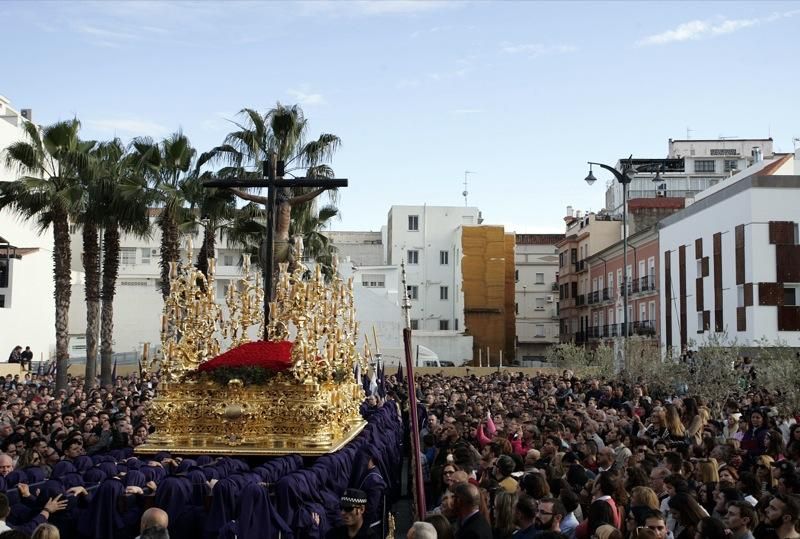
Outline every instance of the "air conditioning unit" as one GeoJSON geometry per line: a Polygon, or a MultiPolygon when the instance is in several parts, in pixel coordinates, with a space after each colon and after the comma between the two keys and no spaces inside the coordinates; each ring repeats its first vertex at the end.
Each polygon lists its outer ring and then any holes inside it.
{"type": "Polygon", "coordinates": [[[545,297],[547,298],[546,299],[547,303],[553,303],[554,301],[554,297],[553,295],[549,295],[545,297]]]}
{"type": "Polygon", "coordinates": [[[159,253],[158,249],[152,249],[151,252],[151,256],[157,256],[159,253]]]}

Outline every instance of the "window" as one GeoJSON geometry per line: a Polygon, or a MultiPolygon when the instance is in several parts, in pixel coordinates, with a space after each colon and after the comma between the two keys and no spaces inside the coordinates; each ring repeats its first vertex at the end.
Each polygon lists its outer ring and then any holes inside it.
{"type": "Polygon", "coordinates": [[[446,286],[440,286],[440,300],[447,300],[448,298],[448,287],[446,286]]]}
{"type": "Polygon", "coordinates": [[[457,331],[459,330],[459,326],[458,319],[455,319],[454,322],[454,330],[457,331]]]}
{"type": "Polygon", "coordinates": [[[544,326],[543,324],[539,324],[535,325],[535,337],[545,337],[544,326]]]}
{"type": "Polygon", "coordinates": [[[407,288],[407,292],[410,300],[417,300],[418,298],[418,286],[416,285],[408,285],[407,288]]]}
{"type": "Polygon", "coordinates": [[[517,268],[515,271],[515,282],[519,282],[519,271],[517,268]]]}
{"type": "Polygon", "coordinates": [[[0,259],[0,288],[8,288],[9,272],[8,267],[9,269],[9,259],[0,259]]]}
{"type": "Polygon", "coordinates": [[[704,314],[702,311],[698,311],[697,314],[697,333],[703,333],[705,328],[704,327],[704,314]]]}
{"type": "Polygon", "coordinates": [[[715,160],[695,160],[695,172],[715,172],[715,160]]]}
{"type": "Polygon", "coordinates": [[[217,299],[219,300],[223,300],[225,299],[228,286],[228,281],[218,281],[217,284],[217,299]]]}
{"type": "Polygon", "coordinates": [[[639,320],[642,321],[646,321],[647,319],[647,305],[643,302],[641,302],[640,305],[639,320]]]}
{"type": "Polygon", "coordinates": [[[141,248],[141,263],[144,264],[150,264],[151,249],[149,248],[141,248]]]}
{"type": "Polygon", "coordinates": [[[649,319],[651,323],[655,324],[656,316],[656,302],[654,301],[650,301],[649,304],[649,319]]]}
{"type": "Polygon", "coordinates": [[[413,330],[418,330],[419,328],[419,320],[417,319],[411,319],[410,322],[410,328],[413,330]]]}
{"type": "Polygon", "coordinates": [[[408,230],[411,231],[418,231],[419,229],[419,216],[417,215],[409,215],[408,218],[408,230]]]}
{"type": "Polygon", "coordinates": [[[544,284],[544,273],[536,273],[535,276],[535,284],[544,284]]]}
{"type": "Polygon", "coordinates": [[[518,302],[515,302],[515,314],[519,315],[519,306],[518,302]]]}
{"type": "Polygon", "coordinates": [[[738,160],[734,159],[725,159],[724,162],[724,171],[727,172],[738,169],[738,160]]]}
{"type": "Polygon", "coordinates": [[[0,308],[5,308],[5,295],[0,295],[0,308]]]}
{"type": "Polygon", "coordinates": [[[419,262],[419,251],[417,250],[411,250],[407,251],[407,263],[410,265],[417,265],[419,262]]]}
{"type": "Polygon", "coordinates": [[[448,265],[449,263],[449,252],[447,251],[442,250],[441,252],[440,250],[440,265],[448,265]]]}
{"type": "Polygon", "coordinates": [[[137,248],[120,248],[120,264],[123,266],[132,266],[136,265],[136,256],[137,248]]]}
{"type": "Polygon", "coordinates": [[[785,286],[784,289],[784,306],[796,306],[800,304],[800,298],[798,298],[798,292],[800,292],[800,286],[785,286]]]}
{"type": "Polygon", "coordinates": [[[545,298],[541,297],[537,297],[536,299],[535,297],[535,309],[538,310],[544,310],[545,306],[545,298]]]}
{"type": "Polygon", "coordinates": [[[370,288],[385,288],[385,276],[381,274],[362,274],[362,286],[370,288]]]}
{"type": "Polygon", "coordinates": [[[449,320],[439,320],[439,330],[440,330],[444,331],[449,330],[449,320]]]}
{"type": "Polygon", "coordinates": [[[234,266],[235,264],[233,255],[224,255],[223,258],[223,266],[234,266]]]}

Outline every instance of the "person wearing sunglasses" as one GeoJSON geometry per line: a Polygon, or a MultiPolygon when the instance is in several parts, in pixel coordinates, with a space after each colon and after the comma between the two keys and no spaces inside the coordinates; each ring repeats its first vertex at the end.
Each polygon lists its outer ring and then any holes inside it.
{"type": "Polygon", "coordinates": [[[331,530],[326,536],[327,539],[338,539],[367,538],[373,537],[369,524],[364,522],[364,514],[367,502],[367,495],[363,490],[348,488],[345,491],[340,500],[340,516],[343,524],[331,530]]]}

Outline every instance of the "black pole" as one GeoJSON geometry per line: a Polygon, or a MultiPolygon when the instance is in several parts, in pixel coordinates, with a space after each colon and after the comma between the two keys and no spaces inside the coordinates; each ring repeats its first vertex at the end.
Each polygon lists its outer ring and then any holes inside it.
{"type": "Polygon", "coordinates": [[[276,189],[272,184],[275,179],[275,164],[270,160],[264,161],[264,174],[269,178],[270,184],[268,188],[267,217],[265,243],[263,247],[264,255],[264,331],[263,340],[269,340],[268,328],[270,317],[270,304],[272,297],[274,262],[274,229],[276,189]]]}

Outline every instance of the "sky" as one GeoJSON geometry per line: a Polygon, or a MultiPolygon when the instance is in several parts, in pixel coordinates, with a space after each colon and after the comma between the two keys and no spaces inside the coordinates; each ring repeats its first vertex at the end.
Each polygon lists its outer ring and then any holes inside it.
{"type": "Polygon", "coordinates": [[[77,116],[82,122],[84,139],[164,137],[181,128],[201,153],[221,143],[242,107],[266,111],[277,103],[300,104],[309,120],[309,136],[334,132],[343,142],[332,162],[337,177],[349,178],[350,186],[339,193],[340,220],[331,226],[338,230],[380,230],[392,204],[464,206],[464,173],[469,170],[468,203],[481,209],[486,224],[501,224],[518,233],[562,233],[566,205],[595,212],[604,206],[604,180],[589,188],[584,181],[589,160],[614,164],[621,156],[666,157],[668,138],[774,137],[776,151],[792,151],[793,137],[800,137],[800,108],[797,103],[800,80],[800,2],[425,2],[421,1],[215,2],[62,2],[0,2],[2,65],[0,91],[16,109],[32,108],[35,122],[44,124],[77,116]]]}

